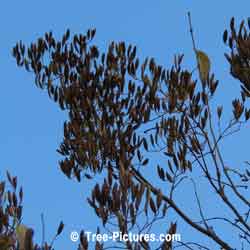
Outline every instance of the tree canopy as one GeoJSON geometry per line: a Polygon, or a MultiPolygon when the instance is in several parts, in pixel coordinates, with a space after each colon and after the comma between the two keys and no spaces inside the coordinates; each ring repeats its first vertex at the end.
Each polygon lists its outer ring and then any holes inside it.
{"type": "MultiPolygon", "coordinates": [[[[149,232],[154,224],[159,222],[165,225],[165,229],[168,234],[182,233],[179,229],[181,223],[186,224],[196,232],[196,238],[186,242],[162,241],[154,249],[173,249],[177,247],[185,249],[210,249],[200,239],[201,235],[214,243],[214,249],[246,249],[250,242],[249,210],[250,204],[248,186],[250,175],[249,162],[245,159],[245,166],[231,167],[226,164],[220,146],[225,137],[234,135],[250,119],[250,110],[247,105],[247,101],[250,96],[250,21],[241,23],[237,29],[233,17],[228,28],[223,35],[223,41],[230,51],[225,57],[230,66],[230,73],[241,85],[241,93],[232,102],[232,114],[226,114],[228,122],[222,125],[223,107],[216,104],[216,93],[219,82],[210,70],[210,60],[204,52],[195,48],[199,78],[192,69],[183,69],[182,64],[185,55],[175,55],[172,67],[167,69],[157,63],[154,58],[139,59],[136,46],[123,42],[111,42],[106,52],[101,52],[93,42],[97,30],[91,29],[84,34],[76,34],[71,37],[69,29],[58,41],[50,31],[29,46],[24,45],[21,41],[14,46],[12,53],[18,65],[34,75],[36,85],[41,89],[47,91],[49,98],[53,99],[68,115],[68,120],[64,124],[64,138],[57,150],[63,157],[59,164],[62,171],[68,178],[83,182],[94,178],[98,175],[103,177],[103,183],[97,182],[87,202],[100,220],[102,228],[111,232],[115,229],[123,234],[149,232]],[[206,210],[211,204],[202,203],[196,186],[201,180],[199,176],[204,177],[206,187],[223,209],[223,213],[216,214],[211,218],[206,217],[206,210]],[[186,212],[186,207],[179,206],[180,198],[176,193],[180,190],[184,194],[187,179],[193,186],[193,192],[198,210],[196,219],[186,212]],[[226,238],[226,234],[236,234],[240,237],[237,246],[226,238]],[[151,160],[152,154],[163,160],[155,165],[151,160]],[[225,224],[226,232],[221,229],[220,224],[225,224]],[[158,178],[148,178],[147,171],[153,176],[158,178]],[[174,212],[174,217],[168,214],[174,212]],[[201,65],[205,57],[205,64],[201,65]]],[[[21,218],[21,210],[15,194],[8,193],[7,215],[1,210],[1,217],[21,218]]],[[[111,248],[121,247],[125,249],[153,249],[150,242],[142,239],[141,241],[112,242],[111,248]]],[[[2,237],[12,235],[15,231],[9,231],[11,224],[8,220],[1,224],[2,237]]],[[[88,249],[88,242],[83,230],[80,239],[79,249],[88,249]]],[[[94,249],[105,249],[105,244],[97,241],[94,249]]],[[[9,181],[16,190],[15,178],[8,176],[9,181]]],[[[57,235],[62,231],[63,224],[60,224],[57,235]]],[[[190,21],[190,31],[192,36],[193,29],[190,21]]]]}

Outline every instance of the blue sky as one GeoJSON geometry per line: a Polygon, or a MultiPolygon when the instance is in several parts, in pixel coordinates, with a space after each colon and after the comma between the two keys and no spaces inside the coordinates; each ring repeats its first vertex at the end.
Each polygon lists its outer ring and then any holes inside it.
{"type": "MultiPolygon", "coordinates": [[[[84,32],[89,28],[97,28],[97,33],[94,43],[104,51],[107,47],[108,43],[113,40],[118,41],[122,40],[137,45],[140,57],[153,56],[157,62],[167,67],[171,65],[174,53],[184,53],[184,65],[193,69],[195,62],[190,36],[188,29],[187,12],[191,11],[197,46],[206,51],[212,61],[212,69],[220,83],[217,99],[218,104],[230,104],[232,98],[239,90],[239,86],[228,74],[229,69],[224,57],[225,47],[222,41],[222,35],[225,28],[229,26],[230,17],[235,16],[238,22],[248,17],[250,5],[249,1],[157,1],[128,1],[89,1],[79,0],[71,1],[44,0],[39,2],[30,0],[16,1],[11,1],[2,1],[0,11],[0,32],[1,36],[0,49],[1,82],[0,107],[1,116],[0,137],[0,178],[4,178],[7,169],[14,175],[18,175],[19,183],[24,187],[24,222],[34,228],[36,233],[36,239],[41,240],[41,225],[40,214],[44,212],[46,227],[46,239],[51,239],[57,228],[59,222],[63,219],[66,225],[64,233],[55,244],[55,249],[76,249],[76,243],[72,243],[69,238],[70,231],[84,228],[94,231],[96,219],[92,211],[86,205],[86,195],[90,191],[88,184],[68,181],[58,168],[58,161],[61,157],[55,152],[62,139],[63,123],[66,117],[52,101],[48,99],[47,95],[35,87],[32,75],[16,67],[15,62],[11,55],[11,49],[17,41],[22,40],[27,45],[46,32],[51,30],[59,38],[68,27],[72,33],[84,32]]],[[[247,155],[243,139],[246,134],[242,133],[235,140],[227,139],[227,145],[235,145],[242,144],[242,149],[235,151],[235,147],[223,148],[224,155],[232,162],[242,162],[242,157],[247,155]]],[[[189,233],[187,230],[186,239],[189,233]]]]}

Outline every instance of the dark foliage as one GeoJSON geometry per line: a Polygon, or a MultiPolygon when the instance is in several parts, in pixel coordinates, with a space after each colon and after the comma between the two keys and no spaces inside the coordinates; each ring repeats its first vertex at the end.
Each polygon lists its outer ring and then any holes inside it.
{"type": "MultiPolygon", "coordinates": [[[[16,64],[35,74],[35,82],[38,87],[47,91],[49,96],[67,113],[69,118],[64,125],[64,138],[58,150],[63,157],[59,167],[68,178],[75,177],[79,182],[84,178],[89,179],[102,172],[107,173],[102,184],[95,184],[88,202],[106,229],[112,222],[124,234],[134,230],[141,232],[147,231],[157,220],[166,219],[168,210],[173,209],[177,215],[198,232],[209,238],[224,249],[234,249],[230,242],[225,241],[221,232],[211,225],[215,219],[205,219],[196,188],[194,193],[199,207],[201,222],[197,222],[186,213],[185,209],[178,206],[173,193],[186,177],[191,175],[194,170],[206,177],[207,185],[213,189],[213,195],[219,198],[223,206],[230,210],[231,214],[226,213],[221,220],[226,222],[230,233],[232,227],[240,236],[239,247],[241,242],[250,243],[249,209],[250,201],[241,191],[242,186],[248,188],[250,174],[248,170],[231,169],[225,165],[219,146],[220,141],[226,136],[233,134],[237,128],[249,119],[250,112],[246,105],[246,100],[250,95],[250,39],[249,30],[242,21],[238,32],[232,18],[230,26],[230,34],[224,31],[223,40],[231,50],[231,55],[225,54],[231,68],[231,74],[241,82],[241,97],[232,101],[232,117],[223,130],[215,131],[214,121],[221,122],[222,106],[216,107],[216,112],[212,112],[211,101],[214,97],[218,84],[214,74],[210,74],[207,81],[201,83],[194,78],[191,71],[182,68],[183,55],[175,56],[172,68],[166,69],[155,62],[154,58],[147,58],[140,63],[135,46],[125,44],[125,42],[111,43],[106,53],[101,53],[97,46],[91,44],[96,30],[88,30],[86,34],[75,35],[70,40],[70,30],[66,32],[58,42],[50,31],[27,47],[19,41],[13,49],[16,64]],[[160,189],[144,177],[142,169],[151,162],[147,156],[151,151],[166,159],[166,167],[150,165],[151,172],[156,171],[161,181],[168,183],[167,190],[160,189]],[[234,199],[242,203],[243,209],[235,206],[234,199]],[[238,184],[232,175],[237,175],[243,184],[238,184]],[[141,216],[148,219],[145,224],[141,223],[141,216]]],[[[120,243],[126,249],[150,249],[147,241],[127,242],[120,243]]],[[[189,243],[179,242],[184,249],[209,249],[197,242],[189,243]]],[[[173,249],[174,242],[163,242],[158,249],[173,249]]],[[[82,231],[80,249],[88,249],[88,243],[82,231]]],[[[177,223],[169,222],[170,226],[166,228],[166,232],[176,233],[177,223]]],[[[96,249],[104,249],[103,245],[97,242],[96,249]]],[[[192,183],[198,182],[198,178],[192,183]]]]}

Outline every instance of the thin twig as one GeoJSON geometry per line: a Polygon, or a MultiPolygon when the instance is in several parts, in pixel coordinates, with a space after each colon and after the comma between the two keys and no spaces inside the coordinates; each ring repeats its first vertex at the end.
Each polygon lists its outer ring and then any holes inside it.
{"type": "Polygon", "coordinates": [[[194,37],[192,24],[191,19],[191,14],[189,11],[188,14],[189,24],[191,37],[192,39],[193,49],[196,55],[196,53],[197,49],[196,49],[194,37]]]}
{"type": "Polygon", "coordinates": [[[198,204],[200,215],[202,219],[203,223],[209,231],[209,226],[206,221],[205,218],[204,214],[203,213],[199,197],[198,196],[197,187],[196,189],[196,184],[192,178],[190,178],[191,181],[194,187],[195,196],[198,204]]]}

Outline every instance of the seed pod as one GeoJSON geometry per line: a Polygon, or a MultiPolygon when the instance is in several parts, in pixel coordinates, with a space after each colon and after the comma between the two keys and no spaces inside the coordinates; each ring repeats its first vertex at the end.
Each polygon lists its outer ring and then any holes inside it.
{"type": "Polygon", "coordinates": [[[202,83],[206,81],[209,75],[211,63],[210,62],[209,56],[208,58],[207,54],[200,50],[197,50],[196,53],[196,55],[198,66],[199,71],[200,79],[202,83]]]}

